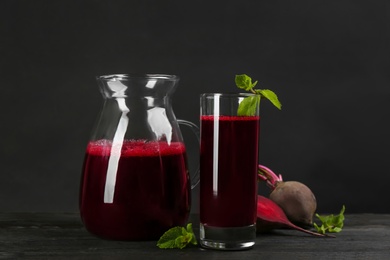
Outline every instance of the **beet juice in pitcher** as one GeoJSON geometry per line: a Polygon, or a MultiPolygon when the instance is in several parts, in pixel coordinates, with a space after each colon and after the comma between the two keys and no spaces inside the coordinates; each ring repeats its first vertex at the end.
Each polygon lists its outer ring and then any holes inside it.
{"type": "Polygon", "coordinates": [[[170,99],[178,80],[178,76],[155,74],[141,75],[117,74],[97,77],[99,86],[105,102],[101,113],[87,147],[83,168],[80,191],[80,212],[83,223],[88,231],[102,238],[122,240],[144,240],[157,239],[167,230],[172,227],[185,224],[189,216],[191,203],[191,187],[195,186],[199,180],[197,172],[191,181],[187,165],[186,150],[179,127],[180,122],[189,127],[198,135],[197,126],[187,121],[176,119],[171,106],[170,99]]]}

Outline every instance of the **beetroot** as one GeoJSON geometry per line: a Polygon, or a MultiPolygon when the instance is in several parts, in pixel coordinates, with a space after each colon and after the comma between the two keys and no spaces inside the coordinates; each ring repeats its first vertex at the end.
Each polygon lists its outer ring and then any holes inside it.
{"type": "Polygon", "coordinates": [[[258,166],[259,171],[258,175],[260,179],[265,181],[272,191],[268,197],[273,201],[282,209],[289,220],[296,225],[303,227],[313,226],[313,217],[315,213],[317,205],[315,196],[307,186],[297,181],[288,181],[284,182],[281,175],[277,176],[273,171],[262,165],[258,166]]]}
{"type": "Polygon", "coordinates": [[[268,231],[275,228],[288,228],[293,229],[312,235],[322,237],[334,237],[332,236],[326,235],[314,232],[307,230],[295,225],[289,221],[287,217],[283,211],[276,203],[269,199],[258,194],[257,209],[257,223],[256,227],[258,232],[268,231]]]}

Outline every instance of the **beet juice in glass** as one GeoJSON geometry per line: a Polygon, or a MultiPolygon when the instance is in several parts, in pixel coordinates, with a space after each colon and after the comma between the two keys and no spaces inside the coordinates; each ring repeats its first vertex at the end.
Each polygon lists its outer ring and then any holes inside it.
{"type": "Polygon", "coordinates": [[[190,122],[176,119],[171,106],[171,96],[178,81],[178,76],[157,74],[138,75],[132,74],[114,74],[116,75],[99,76],[97,80],[104,99],[104,105],[87,147],[84,162],[80,190],[80,214],[85,227],[90,233],[103,238],[121,240],[155,240],[171,227],[185,225],[188,219],[191,203],[191,187],[195,186],[198,180],[198,176],[193,176],[191,184],[187,163],[186,150],[179,127],[179,123],[189,126],[197,134],[198,128],[190,122]]]}
{"type": "Polygon", "coordinates": [[[258,105],[253,116],[237,116],[238,106],[243,99],[252,96],[252,94],[216,94],[212,93],[201,95],[201,141],[200,164],[200,237],[201,247],[226,250],[237,250],[251,248],[255,244],[256,230],[257,178],[259,127],[259,110],[258,105]]]}

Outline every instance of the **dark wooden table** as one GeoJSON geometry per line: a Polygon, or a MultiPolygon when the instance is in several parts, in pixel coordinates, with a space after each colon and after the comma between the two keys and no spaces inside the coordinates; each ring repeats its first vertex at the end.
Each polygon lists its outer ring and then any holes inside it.
{"type": "MultiPolygon", "coordinates": [[[[132,242],[103,240],[90,235],[84,228],[77,213],[0,213],[0,259],[17,259],[21,258],[38,259],[199,259],[288,259],[292,260],[297,259],[390,259],[390,214],[384,214],[380,215],[372,214],[346,215],[345,226],[341,233],[336,234],[336,238],[318,238],[295,231],[289,230],[277,230],[270,234],[262,234],[257,236],[255,248],[245,251],[222,251],[206,250],[199,247],[193,247],[182,249],[160,249],[156,247],[156,241],[132,242]]],[[[197,216],[190,216],[197,236],[199,231],[197,216]]]]}

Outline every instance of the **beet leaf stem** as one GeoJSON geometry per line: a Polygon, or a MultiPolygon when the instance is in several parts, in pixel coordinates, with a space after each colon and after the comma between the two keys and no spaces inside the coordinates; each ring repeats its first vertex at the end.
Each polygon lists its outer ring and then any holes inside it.
{"type": "Polygon", "coordinates": [[[258,176],[262,181],[266,181],[267,185],[268,186],[273,190],[276,186],[278,182],[283,182],[282,175],[276,175],[272,170],[265,166],[259,164],[258,167],[258,176]]]}

